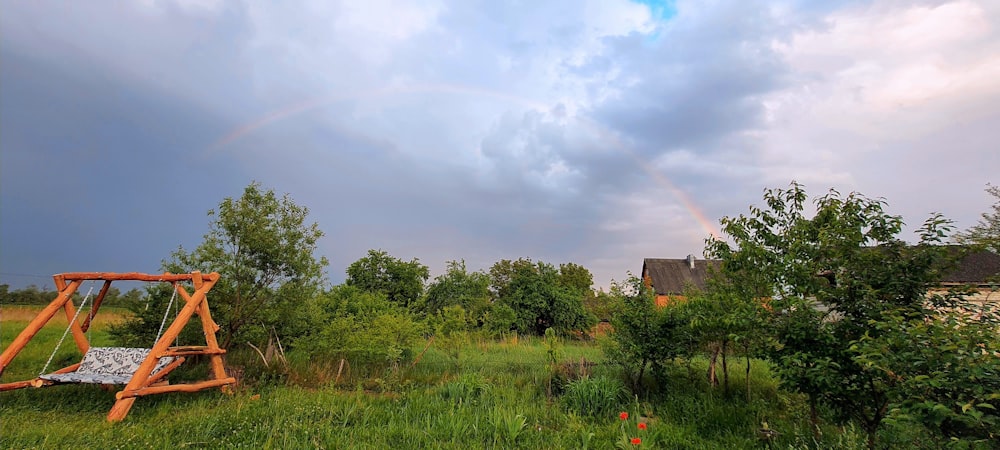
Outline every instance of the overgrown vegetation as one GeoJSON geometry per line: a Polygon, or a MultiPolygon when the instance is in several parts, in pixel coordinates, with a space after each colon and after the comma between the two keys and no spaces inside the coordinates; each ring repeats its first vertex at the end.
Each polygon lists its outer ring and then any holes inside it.
{"type": "MultiPolygon", "coordinates": [[[[1000,317],[996,310],[968,304],[961,289],[929,295],[956,252],[941,245],[952,229],[948,221],[935,214],[919,228],[916,246],[900,240],[903,218],[885,213],[885,201],[833,191],[815,200],[815,213],[807,215],[807,195],[801,186],[766,191],[764,207],[751,207],[749,214],[721,220],[727,240],[708,240],[705,254],[722,262],[703,291],[693,289],[660,308],[648,283],[634,276],[595,292],[591,272],[575,263],[552,264],[525,258],[499,261],[486,271],[468,271],[463,260],[449,262],[445,273],[428,282],[430,270],[416,258],[406,261],[374,249],[348,267],[344,285],[328,286],[323,277],[326,260],[313,254],[321,231],[306,222],[307,210],[253,183],[239,199],[225,199],[213,216],[205,242],[190,253],[180,248],[164,265],[165,271],[218,270],[227,281],[212,291],[210,303],[229,343],[228,364],[242,383],[233,399],[211,392],[146,398],[125,423],[131,441],[117,441],[112,426],[99,426],[112,397],[83,385],[1,393],[0,447],[80,446],[88,439],[129,448],[149,446],[372,447],[606,448],[639,445],[666,448],[942,448],[995,448],[1000,434],[1000,317]],[[45,423],[89,424],[81,435],[45,423]],[[598,319],[611,321],[608,337],[592,332],[598,319]]],[[[109,295],[104,304],[126,306],[130,312],[119,322],[99,322],[94,343],[149,347],[170,307],[173,291],[165,285],[109,295]]],[[[34,377],[30,364],[43,362],[60,332],[47,327],[4,374],[4,381],[34,377]]],[[[15,292],[2,285],[3,302],[41,305],[53,296],[34,287],[15,292]]],[[[985,222],[959,236],[987,248],[996,237],[985,222]]],[[[4,316],[1,340],[8,343],[23,325],[4,316]]],[[[57,353],[57,362],[71,364],[77,356],[72,348],[57,353]]],[[[192,322],[180,340],[199,338],[200,325],[192,322]]]]}

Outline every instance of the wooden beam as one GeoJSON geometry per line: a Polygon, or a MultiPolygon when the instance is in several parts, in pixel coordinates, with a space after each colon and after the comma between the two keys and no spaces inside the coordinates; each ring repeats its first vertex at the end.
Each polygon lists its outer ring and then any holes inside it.
{"type": "Polygon", "coordinates": [[[92,303],[91,311],[86,318],[81,327],[81,328],[85,333],[89,328],[92,321],[100,307],[111,285],[112,281],[110,280],[106,280],[99,294],[92,303]]]}
{"type": "Polygon", "coordinates": [[[154,374],[147,380],[146,384],[151,385],[158,382],[175,369],[185,362],[185,358],[181,357],[176,357],[174,361],[165,366],[161,370],[154,374]]]}
{"type": "Polygon", "coordinates": [[[29,387],[32,385],[33,380],[26,380],[22,381],[7,383],[0,384],[0,392],[5,391],[19,389],[29,387]]]}
{"type": "Polygon", "coordinates": [[[116,398],[120,401],[131,399],[141,396],[152,395],[173,392],[195,392],[211,388],[235,384],[235,378],[230,377],[225,379],[209,380],[196,383],[146,387],[134,390],[124,390],[116,394],[116,398]]]}
{"type": "MultiPolygon", "coordinates": [[[[133,281],[160,282],[191,281],[195,278],[195,274],[174,274],[170,273],[156,274],[149,274],[133,272],[127,273],[99,272],[75,272],[58,274],[66,280],[77,281],[95,280],[114,281],[128,280],[133,281]]],[[[215,272],[208,274],[201,274],[202,278],[213,282],[218,280],[219,274],[215,272]]]]}

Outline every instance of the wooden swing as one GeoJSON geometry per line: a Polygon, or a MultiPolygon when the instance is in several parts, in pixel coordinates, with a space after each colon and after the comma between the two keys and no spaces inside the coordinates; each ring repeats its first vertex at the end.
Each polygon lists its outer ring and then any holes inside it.
{"type": "Polygon", "coordinates": [[[188,274],[96,273],[65,273],[52,276],[59,295],[35,317],[0,356],[0,374],[35,335],[60,309],[64,310],[69,324],[63,339],[70,331],[77,347],[84,356],[80,362],[28,380],[0,384],[0,391],[72,383],[86,383],[108,385],[126,385],[116,396],[116,401],[107,416],[108,421],[116,422],[124,419],[137,397],[172,392],[192,392],[220,386],[225,393],[237,380],[226,375],[222,356],[226,351],[219,347],[216,336],[219,326],[212,320],[207,300],[207,293],[219,279],[219,273],[202,274],[196,271],[188,274]],[[165,316],[153,348],[91,347],[86,333],[113,281],[171,282],[175,296],[179,294],[184,305],[164,333],[165,316]],[[212,379],[186,384],[169,384],[165,377],[184,362],[184,356],[208,354],[212,379]],[[194,314],[199,316],[204,333],[206,346],[179,346],[171,345],[194,314]],[[84,320],[77,320],[90,295],[86,297],[77,311],[71,299],[82,284],[87,281],[105,281],[84,320]],[[190,282],[195,292],[190,295],[181,283],[190,282]]]}

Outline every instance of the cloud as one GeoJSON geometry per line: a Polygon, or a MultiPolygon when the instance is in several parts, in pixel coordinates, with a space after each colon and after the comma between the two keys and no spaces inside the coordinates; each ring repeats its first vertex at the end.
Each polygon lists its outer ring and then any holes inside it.
{"type": "Polygon", "coordinates": [[[207,227],[204,212],[255,179],[307,206],[326,234],[320,250],[331,259],[331,280],[369,248],[382,248],[402,258],[418,257],[439,271],[446,260],[465,258],[471,268],[486,268],[498,259],[522,257],[585,264],[602,284],[638,269],[642,258],[699,255],[703,239],[720,216],[743,213],[765,187],[784,186],[795,178],[816,192],[831,186],[885,197],[907,217],[936,207],[968,223],[986,207],[961,198],[979,192],[1000,165],[993,144],[997,139],[998,7],[988,2],[701,2],[584,1],[511,4],[492,2],[301,2],[297,4],[150,0],[111,7],[41,1],[6,5],[0,17],[0,144],[3,148],[0,272],[153,269],[176,245],[196,246],[207,227]],[[74,244],[62,247],[43,236],[63,236],[74,244]],[[125,213],[124,221],[107,221],[110,211],[125,213]]]}

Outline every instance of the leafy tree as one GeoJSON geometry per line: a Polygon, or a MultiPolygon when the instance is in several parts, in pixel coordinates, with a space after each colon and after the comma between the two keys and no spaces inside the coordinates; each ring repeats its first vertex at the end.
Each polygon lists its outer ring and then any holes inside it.
{"type": "Polygon", "coordinates": [[[559,264],[559,284],[564,287],[582,297],[592,292],[593,277],[590,271],[583,266],[573,263],[559,264]]]}
{"type": "Polygon", "coordinates": [[[272,189],[263,190],[259,183],[253,182],[245,188],[240,198],[224,198],[217,209],[207,212],[210,218],[209,231],[200,245],[190,253],[181,246],[172,255],[172,259],[163,263],[163,270],[175,272],[198,270],[205,272],[218,271],[222,277],[210,292],[213,317],[221,327],[222,346],[226,347],[238,340],[248,339],[260,341],[270,329],[286,335],[303,333],[302,307],[315,293],[323,281],[323,269],[327,264],[326,258],[314,256],[318,241],[324,235],[316,223],[307,224],[308,208],[297,205],[287,194],[279,198],[272,189]],[[250,330],[249,325],[261,325],[250,330]]]}
{"type": "Polygon", "coordinates": [[[421,263],[415,258],[408,262],[396,258],[381,250],[369,250],[367,255],[348,266],[346,284],[370,292],[382,292],[387,296],[388,300],[399,304],[407,308],[418,301],[423,293],[424,283],[429,277],[429,268],[421,263]]]}
{"type": "Polygon", "coordinates": [[[423,309],[428,314],[434,314],[449,306],[461,306],[468,315],[469,320],[477,323],[482,320],[489,307],[490,296],[488,275],[482,272],[468,272],[464,261],[449,261],[447,265],[446,273],[435,278],[433,282],[428,287],[423,309]]]}
{"type": "Polygon", "coordinates": [[[583,309],[581,296],[575,291],[560,284],[560,275],[556,268],[550,264],[542,262],[535,264],[523,259],[515,262],[504,260],[494,265],[490,271],[494,281],[494,292],[498,294],[497,303],[508,306],[515,313],[514,329],[541,336],[547,328],[553,328],[560,333],[589,330],[596,322],[596,318],[583,309]]]}
{"type": "Polygon", "coordinates": [[[706,254],[722,260],[723,275],[735,283],[745,283],[752,295],[771,298],[771,306],[778,313],[771,318],[777,345],[770,356],[784,384],[809,396],[813,406],[818,400],[830,405],[840,418],[857,420],[867,433],[870,447],[875,447],[877,432],[896,399],[886,387],[892,382],[888,375],[859,362],[850,345],[866,336],[878,337],[878,324],[897,314],[920,318],[925,312],[925,297],[928,287],[935,283],[948,260],[946,250],[938,244],[949,229],[948,222],[935,214],[921,226],[919,245],[911,246],[896,237],[903,225],[902,219],[884,212],[885,202],[854,193],[844,196],[832,191],[816,200],[816,213],[811,219],[805,216],[806,193],[800,185],[793,183],[789,189],[767,190],[764,196],[767,208],[751,207],[749,216],[722,219],[723,231],[733,241],[710,240],[706,254]]]}
{"type": "Polygon", "coordinates": [[[981,213],[981,218],[977,224],[964,231],[957,234],[954,238],[958,243],[968,245],[977,245],[985,247],[994,252],[1000,253],[1000,186],[988,185],[986,192],[997,199],[991,208],[992,212],[981,213]]]}
{"type": "Polygon", "coordinates": [[[489,269],[490,285],[490,289],[492,296],[494,302],[509,295],[509,287],[517,272],[522,269],[530,270],[534,264],[529,258],[520,258],[514,261],[505,259],[501,260],[496,263],[489,269]]]}

